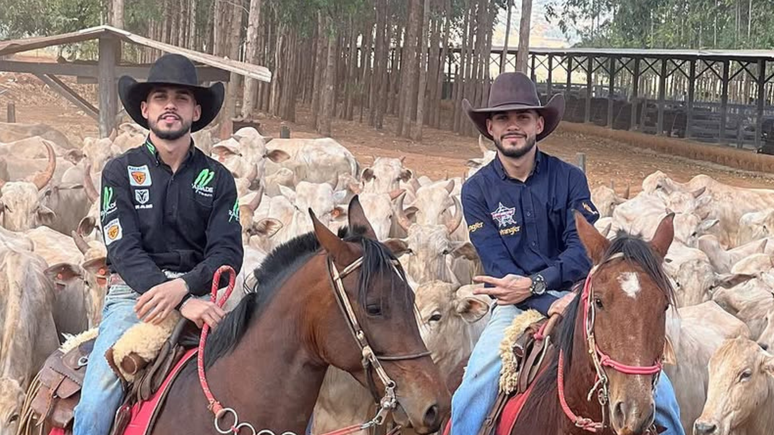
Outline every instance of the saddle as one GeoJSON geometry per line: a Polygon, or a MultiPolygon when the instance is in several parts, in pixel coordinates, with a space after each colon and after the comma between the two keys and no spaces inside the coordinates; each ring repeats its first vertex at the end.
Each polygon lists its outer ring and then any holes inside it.
{"type": "Polygon", "coordinates": [[[480,431],[478,435],[490,435],[494,433],[509,401],[515,396],[524,396],[517,408],[511,411],[517,416],[526,399],[534,380],[550,359],[550,355],[553,350],[551,335],[562,317],[557,314],[548,319],[538,315],[531,315],[527,312],[521,322],[514,322],[512,329],[523,331],[510,342],[505,341],[501,347],[501,355],[503,359],[503,369],[501,373],[500,392],[496,402],[480,431]],[[531,322],[525,328],[523,322],[531,322]]]}
{"type": "MultiPolygon", "coordinates": [[[[68,347],[67,343],[48,357],[43,367],[31,384],[24,406],[19,431],[19,435],[48,434],[48,429],[55,428],[61,429],[66,433],[71,433],[74,407],[79,403],[85,373],[90,359],[100,357],[99,355],[91,355],[96,337],[96,329],[75,338],[77,344],[68,347]]],[[[147,400],[157,391],[169,373],[185,352],[181,338],[189,326],[196,327],[186,319],[181,319],[174,327],[173,331],[163,343],[154,358],[149,358],[145,352],[130,352],[117,363],[113,360],[116,346],[111,347],[104,356],[121,381],[126,393],[124,403],[117,414],[111,434],[121,434],[129,421],[127,409],[134,403],[147,400]]]]}

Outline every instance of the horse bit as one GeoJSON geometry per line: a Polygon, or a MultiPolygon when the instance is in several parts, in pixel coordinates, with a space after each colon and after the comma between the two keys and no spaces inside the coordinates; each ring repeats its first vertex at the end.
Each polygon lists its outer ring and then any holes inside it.
{"type": "MultiPolygon", "coordinates": [[[[374,417],[365,423],[352,425],[323,435],[348,435],[382,425],[387,417],[398,405],[395,393],[398,384],[391,379],[382,366],[381,361],[397,361],[417,359],[430,356],[430,352],[426,350],[411,354],[395,356],[376,355],[370,345],[364,332],[359,323],[342,281],[345,277],[358,269],[363,263],[362,256],[339,272],[329,255],[326,259],[328,275],[339,306],[347,322],[348,327],[360,350],[362,357],[362,364],[368,380],[370,392],[380,407],[374,417]],[[385,394],[380,398],[373,379],[374,370],[385,388],[385,394]]],[[[198,372],[201,385],[209,404],[208,409],[215,414],[214,427],[219,434],[226,435],[230,433],[237,434],[243,429],[251,431],[252,435],[276,435],[272,430],[264,429],[259,432],[248,422],[240,422],[236,411],[231,408],[224,408],[213,396],[208,386],[204,372],[204,346],[209,328],[205,323],[200,337],[198,360],[198,372]],[[221,428],[220,421],[226,414],[233,414],[233,424],[227,428],[221,428]]],[[[228,271],[230,275],[229,285],[223,297],[217,303],[221,308],[233,290],[235,281],[235,272],[230,266],[223,266],[217,270],[213,278],[211,301],[215,303],[221,274],[228,271]]],[[[393,269],[397,274],[401,265],[397,260],[392,260],[393,269]]],[[[400,428],[399,424],[387,434],[395,434],[400,428]]],[[[281,435],[297,435],[289,431],[281,435]]]]}
{"type": "Polygon", "coordinates": [[[602,409],[602,422],[595,422],[589,418],[578,416],[572,411],[566,401],[564,394],[564,354],[560,349],[557,380],[560,403],[565,414],[576,426],[594,434],[606,428],[606,412],[609,399],[609,380],[605,372],[605,366],[625,375],[654,375],[653,386],[657,385],[662,369],[663,355],[653,366],[629,366],[615,360],[601,350],[597,344],[594,332],[595,316],[596,311],[592,302],[593,296],[592,276],[602,264],[620,258],[624,258],[623,252],[612,255],[604,262],[593,267],[585,279],[582,296],[584,307],[584,333],[587,344],[587,350],[592,360],[596,373],[595,383],[588,393],[587,400],[590,401],[595,391],[597,392],[598,401],[602,409]]]}

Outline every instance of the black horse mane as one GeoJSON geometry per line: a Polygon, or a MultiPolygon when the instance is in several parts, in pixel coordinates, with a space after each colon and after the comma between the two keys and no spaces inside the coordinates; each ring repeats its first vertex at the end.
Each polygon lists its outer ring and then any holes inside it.
{"type": "MultiPolygon", "coordinates": [[[[249,290],[234,310],[227,315],[208,339],[205,350],[205,366],[209,367],[217,360],[233,350],[249,328],[252,321],[259,318],[285,281],[298,271],[322,247],[314,234],[314,231],[295,238],[281,245],[269,254],[260,267],[253,272],[256,280],[255,286],[249,290]]],[[[385,245],[364,236],[366,229],[357,225],[351,228],[345,227],[339,229],[338,236],[347,242],[359,244],[363,251],[363,263],[359,269],[358,294],[358,303],[364,308],[369,285],[373,276],[391,270],[396,259],[385,245]]],[[[398,267],[402,280],[406,281],[402,269],[398,267]]],[[[391,291],[394,291],[396,282],[393,278],[391,291]]]]}
{"type": "MultiPolygon", "coordinates": [[[[620,230],[602,258],[601,263],[605,263],[615,254],[622,254],[624,261],[632,262],[640,266],[656,284],[671,305],[675,304],[675,295],[674,290],[669,279],[663,270],[660,258],[639,235],[631,235],[620,230]]],[[[579,306],[584,282],[580,281],[572,287],[577,296],[565,311],[565,316],[560,325],[557,333],[556,348],[564,353],[564,373],[570,373],[577,317],[582,314],[579,306]]],[[[531,415],[539,410],[555,409],[548,404],[556,403],[557,397],[555,393],[547,394],[554,391],[557,385],[558,362],[559,350],[552,355],[552,360],[543,374],[537,380],[531,396],[535,399],[528,401],[525,405],[524,415],[531,415]]],[[[553,416],[549,418],[566,418],[561,416],[553,416]]]]}

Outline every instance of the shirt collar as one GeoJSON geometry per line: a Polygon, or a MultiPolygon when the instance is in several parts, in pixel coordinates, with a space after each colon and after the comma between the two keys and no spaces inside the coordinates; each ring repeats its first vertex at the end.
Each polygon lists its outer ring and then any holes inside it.
{"type": "MultiPolygon", "coordinates": [[[[512,178],[506,172],[500,159],[500,154],[498,153],[494,159],[493,164],[495,171],[500,178],[504,180],[512,178]]],[[[535,174],[540,173],[540,164],[542,160],[542,153],[538,148],[535,157],[535,163],[528,177],[528,178],[535,174]]]]}
{"type": "MultiPolygon", "coordinates": [[[[149,135],[147,136],[144,145],[146,149],[149,153],[151,157],[155,159],[157,165],[164,162],[161,158],[157,148],[152,142],[149,135]]],[[[192,137],[191,142],[189,146],[188,152],[183,162],[184,163],[193,157],[195,147],[194,142],[192,137]]]]}

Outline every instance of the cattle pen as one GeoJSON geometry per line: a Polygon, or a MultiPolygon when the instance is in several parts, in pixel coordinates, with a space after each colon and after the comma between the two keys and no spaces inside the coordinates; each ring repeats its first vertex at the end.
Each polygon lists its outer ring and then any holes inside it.
{"type": "MultiPolygon", "coordinates": [[[[530,76],[537,82],[542,99],[561,91],[565,93],[567,104],[564,120],[601,126],[612,129],[636,131],[661,136],[677,137],[774,154],[774,50],[711,50],[560,48],[531,48],[528,61],[530,76]]],[[[501,72],[515,70],[516,49],[492,47],[490,55],[490,69],[501,72]]],[[[443,89],[450,95],[459,74],[460,58],[465,55],[460,47],[450,50],[445,66],[447,81],[443,89]]]]}

